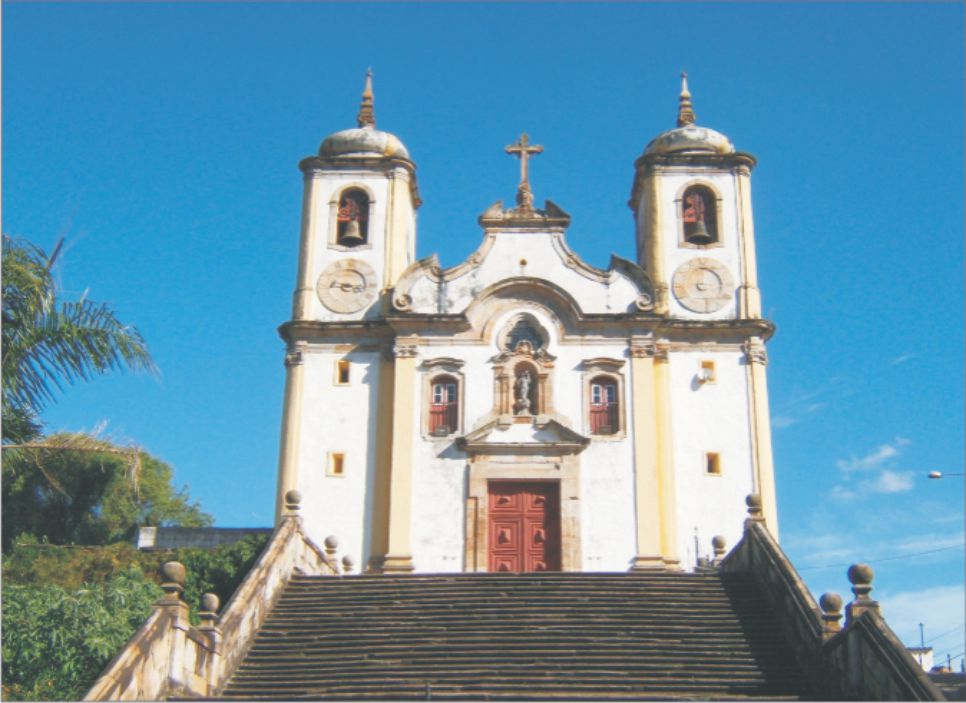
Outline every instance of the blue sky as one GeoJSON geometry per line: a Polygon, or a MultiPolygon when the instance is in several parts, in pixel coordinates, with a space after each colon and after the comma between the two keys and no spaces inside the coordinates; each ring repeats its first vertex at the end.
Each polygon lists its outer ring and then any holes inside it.
{"type": "Polygon", "coordinates": [[[301,191],[297,160],[314,152],[327,134],[353,125],[365,69],[374,68],[378,125],[403,139],[417,164],[420,190],[418,257],[438,252],[444,265],[459,263],[481,240],[476,217],[494,201],[513,199],[519,166],[502,151],[524,130],[546,148],[530,168],[536,202],[550,198],[574,216],[567,240],[592,264],[605,265],[611,252],[633,259],[633,225],[627,205],[635,160],[651,138],[674,124],[680,70],[688,70],[698,123],[718,129],[760,160],[753,179],[760,280],[766,313],[779,327],[770,347],[769,379],[783,545],[816,595],[830,589],[848,596],[847,564],[871,559],[885,616],[907,642],[918,643],[918,621],[942,658],[963,652],[963,478],[925,479],[927,471],[963,472],[963,7],[961,3],[748,4],[311,4],[7,4],[3,5],[3,231],[51,248],[62,234],[68,241],[57,272],[66,294],[109,302],[144,334],[162,372],[159,379],[120,374],[72,388],[44,414],[50,430],[105,428],[108,436],[136,443],[175,466],[177,476],[224,527],[271,523],[283,378],[283,349],[274,329],[287,319],[295,277],[301,191]]]}

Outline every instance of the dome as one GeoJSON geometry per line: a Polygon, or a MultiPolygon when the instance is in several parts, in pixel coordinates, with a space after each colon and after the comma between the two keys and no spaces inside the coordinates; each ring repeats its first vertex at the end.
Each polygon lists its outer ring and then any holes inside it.
{"type": "Polygon", "coordinates": [[[712,129],[698,126],[693,124],[687,124],[680,127],[666,131],[651,141],[645,148],[644,154],[696,153],[727,154],[735,153],[735,148],[727,136],[712,129]]]}
{"type": "Polygon", "coordinates": [[[408,150],[396,136],[390,133],[375,129],[374,125],[366,125],[361,127],[343,130],[330,135],[322,142],[319,151],[320,157],[349,156],[363,157],[368,156],[409,158],[408,150]]]}
{"type": "Polygon", "coordinates": [[[677,122],[677,127],[661,134],[649,142],[643,154],[685,154],[689,153],[708,154],[732,154],[736,151],[734,146],[726,136],[714,130],[696,125],[696,119],[687,82],[687,73],[681,73],[682,81],[677,122]]]}

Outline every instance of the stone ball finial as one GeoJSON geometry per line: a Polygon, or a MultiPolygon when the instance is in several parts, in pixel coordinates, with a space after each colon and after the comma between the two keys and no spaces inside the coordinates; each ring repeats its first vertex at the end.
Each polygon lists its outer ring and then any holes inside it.
{"type": "Polygon", "coordinates": [[[870,585],[874,577],[873,569],[867,564],[857,563],[849,567],[847,574],[849,581],[855,586],[865,586],[870,585]]]}
{"type": "Polygon", "coordinates": [[[760,510],[762,505],[762,500],[760,495],[755,493],[747,495],[745,501],[746,505],[749,509],[749,512],[760,510]]]}
{"type": "Polygon", "coordinates": [[[853,585],[851,590],[856,595],[856,600],[862,602],[869,601],[869,594],[872,590],[871,584],[874,577],[874,573],[871,567],[867,564],[858,563],[849,567],[847,574],[848,579],[853,585]]]}
{"type": "Polygon", "coordinates": [[[841,612],[843,602],[842,597],[835,593],[827,592],[820,597],[819,604],[824,612],[830,614],[836,614],[841,612]]]}
{"type": "Polygon", "coordinates": [[[201,610],[206,612],[217,613],[220,606],[220,599],[215,593],[204,593],[201,598],[201,610]]]}
{"type": "Polygon", "coordinates": [[[722,554],[725,550],[727,542],[725,537],[721,535],[715,535],[711,540],[713,548],[716,554],[720,552],[722,554]]]}
{"type": "Polygon", "coordinates": [[[300,508],[300,504],[302,500],[302,496],[299,491],[294,489],[286,492],[285,496],[286,508],[289,510],[297,510],[300,508]]]}
{"type": "Polygon", "coordinates": [[[823,640],[828,640],[835,636],[841,630],[842,608],[843,602],[842,597],[835,593],[827,592],[820,597],[819,604],[822,610],[823,630],[823,640]]]}
{"type": "Polygon", "coordinates": [[[347,554],[348,555],[343,556],[342,561],[343,568],[346,573],[351,572],[355,565],[355,561],[352,556],[347,554]]]}
{"type": "Polygon", "coordinates": [[[160,569],[160,573],[165,582],[179,586],[183,588],[186,577],[186,569],[182,563],[175,561],[164,562],[160,569]]]}
{"type": "Polygon", "coordinates": [[[333,535],[325,537],[324,544],[325,548],[329,550],[333,550],[337,549],[339,545],[339,541],[337,537],[333,535]]]}

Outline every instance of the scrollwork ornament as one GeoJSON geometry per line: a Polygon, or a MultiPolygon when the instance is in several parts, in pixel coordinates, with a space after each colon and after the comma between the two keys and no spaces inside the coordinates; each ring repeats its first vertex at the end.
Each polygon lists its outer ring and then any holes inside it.
{"type": "Polygon", "coordinates": [[[634,302],[635,307],[642,312],[646,312],[652,310],[654,306],[654,302],[652,296],[647,293],[643,293],[638,295],[634,302]]]}
{"type": "Polygon", "coordinates": [[[393,305],[397,310],[404,311],[408,311],[411,309],[413,301],[411,297],[407,294],[401,294],[393,298],[393,305]]]}

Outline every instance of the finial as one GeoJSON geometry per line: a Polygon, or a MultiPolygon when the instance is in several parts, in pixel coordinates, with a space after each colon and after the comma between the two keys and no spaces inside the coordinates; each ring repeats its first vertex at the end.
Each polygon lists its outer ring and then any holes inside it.
{"type": "Polygon", "coordinates": [[[690,124],[694,124],[696,117],[692,109],[691,96],[688,88],[687,79],[687,73],[682,71],[681,76],[682,80],[682,84],[679,102],[679,111],[677,121],[677,127],[683,127],[690,124]]]}
{"type": "Polygon", "coordinates": [[[369,68],[366,75],[366,80],[359,111],[357,117],[357,123],[359,127],[375,127],[374,107],[374,98],[372,86],[372,70],[369,68]]]}
{"type": "Polygon", "coordinates": [[[822,595],[820,599],[819,604],[823,612],[822,617],[824,622],[823,633],[823,639],[829,639],[842,629],[839,621],[842,617],[842,599],[838,594],[827,592],[822,595]]]}
{"type": "Polygon", "coordinates": [[[186,579],[186,569],[182,563],[175,561],[164,562],[160,568],[160,573],[162,580],[161,587],[165,593],[163,601],[172,602],[179,602],[183,593],[186,579]]]}

